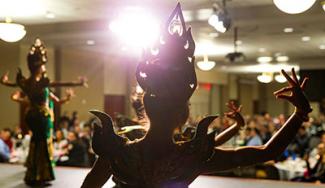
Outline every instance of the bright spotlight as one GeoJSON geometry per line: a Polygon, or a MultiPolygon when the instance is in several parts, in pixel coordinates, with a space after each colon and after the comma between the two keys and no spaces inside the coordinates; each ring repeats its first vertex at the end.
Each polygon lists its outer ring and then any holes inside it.
{"type": "Polygon", "coordinates": [[[112,21],[109,25],[110,30],[121,40],[123,44],[128,46],[135,47],[148,47],[152,45],[159,37],[159,24],[146,10],[138,8],[129,8],[123,12],[118,16],[116,20],[112,21]]]}

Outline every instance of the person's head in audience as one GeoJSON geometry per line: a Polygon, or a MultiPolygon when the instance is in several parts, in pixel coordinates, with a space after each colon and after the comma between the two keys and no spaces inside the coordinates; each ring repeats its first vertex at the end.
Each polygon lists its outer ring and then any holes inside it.
{"type": "Polygon", "coordinates": [[[263,116],[266,121],[271,121],[272,119],[271,115],[267,112],[265,112],[263,116]]]}
{"type": "Polygon", "coordinates": [[[11,130],[8,128],[3,129],[0,133],[0,136],[3,141],[4,141],[11,151],[13,150],[13,147],[12,134],[11,130]]]}
{"type": "Polygon", "coordinates": [[[9,128],[5,128],[1,130],[0,133],[0,138],[5,141],[7,141],[11,139],[12,134],[10,129],[9,128]]]}
{"type": "Polygon", "coordinates": [[[23,136],[22,129],[19,127],[21,126],[16,126],[14,130],[14,135],[13,135],[15,139],[19,139],[19,140],[23,139],[24,135],[23,136]]]}
{"type": "Polygon", "coordinates": [[[307,132],[305,127],[303,126],[301,126],[298,131],[298,136],[302,137],[307,136],[307,132]]]}
{"type": "Polygon", "coordinates": [[[252,128],[248,127],[246,130],[246,134],[249,138],[253,138],[254,137],[259,136],[259,131],[256,127],[252,128]]]}
{"type": "Polygon", "coordinates": [[[64,119],[64,120],[61,121],[59,127],[61,128],[59,129],[63,129],[67,130],[69,125],[69,121],[64,119]]]}
{"type": "Polygon", "coordinates": [[[55,136],[56,140],[56,141],[60,141],[64,139],[64,135],[61,129],[57,129],[59,130],[56,130],[55,134],[56,138],[55,136]]]}
{"type": "Polygon", "coordinates": [[[256,121],[254,119],[250,119],[247,124],[249,128],[255,128],[257,125],[256,121]]]}
{"type": "Polygon", "coordinates": [[[78,134],[74,131],[69,131],[68,133],[68,137],[67,138],[69,142],[72,142],[77,140],[78,138],[78,134]]]}
{"type": "Polygon", "coordinates": [[[73,111],[72,114],[72,118],[78,118],[78,112],[77,111],[73,111]]]}
{"type": "Polygon", "coordinates": [[[286,120],[286,118],[284,114],[281,114],[277,117],[279,118],[279,122],[282,126],[285,122],[286,120]]]}
{"type": "Polygon", "coordinates": [[[78,135],[80,135],[82,132],[82,130],[80,126],[78,125],[73,127],[73,132],[74,132],[78,135]]]}
{"type": "Polygon", "coordinates": [[[318,154],[319,155],[323,156],[325,153],[325,144],[323,143],[321,143],[317,146],[318,154]]]}
{"type": "Polygon", "coordinates": [[[0,131],[0,162],[7,162],[9,160],[10,154],[10,149],[6,142],[7,136],[8,138],[8,133],[6,133],[5,129],[4,129],[0,131]]]}

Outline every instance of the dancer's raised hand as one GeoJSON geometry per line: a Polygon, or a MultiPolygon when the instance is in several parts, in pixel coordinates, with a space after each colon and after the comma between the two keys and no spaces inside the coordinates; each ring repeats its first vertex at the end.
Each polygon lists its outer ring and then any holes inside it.
{"type": "Polygon", "coordinates": [[[281,72],[286,79],[287,79],[289,86],[283,88],[273,93],[278,98],[284,99],[288,101],[293,104],[296,108],[296,112],[300,115],[301,115],[304,121],[308,121],[308,115],[312,110],[310,106],[309,102],[303,91],[306,85],[308,78],[304,78],[301,84],[300,84],[296,75],[295,72],[294,68],[292,68],[292,77],[291,77],[283,70],[281,70],[281,72]]]}
{"type": "Polygon", "coordinates": [[[3,84],[7,83],[9,81],[8,74],[9,76],[9,71],[8,71],[3,75],[1,77],[1,81],[0,82],[3,84]]]}
{"type": "Polygon", "coordinates": [[[238,108],[235,104],[234,101],[232,101],[226,104],[229,109],[229,112],[224,113],[225,116],[229,118],[234,120],[242,126],[244,126],[245,125],[244,120],[244,119],[240,113],[242,108],[242,106],[241,104],[238,108]]]}

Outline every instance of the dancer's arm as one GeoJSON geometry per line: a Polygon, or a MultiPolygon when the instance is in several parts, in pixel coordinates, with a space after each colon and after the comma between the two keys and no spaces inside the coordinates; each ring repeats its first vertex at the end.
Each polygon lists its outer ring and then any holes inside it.
{"type": "Polygon", "coordinates": [[[219,134],[217,136],[215,139],[215,146],[219,146],[223,144],[233,137],[233,136],[237,134],[241,127],[245,126],[245,124],[244,119],[240,113],[241,109],[241,106],[237,107],[235,105],[233,102],[229,102],[231,103],[227,103],[227,105],[230,110],[230,112],[225,113],[226,116],[236,121],[236,123],[225,130],[219,134]]]}
{"type": "Polygon", "coordinates": [[[23,104],[28,104],[29,102],[28,98],[27,97],[23,97],[20,91],[16,91],[11,95],[11,99],[16,102],[23,104]]]}
{"type": "Polygon", "coordinates": [[[73,91],[70,87],[70,89],[67,89],[66,92],[66,96],[63,98],[59,99],[55,94],[51,92],[50,95],[51,99],[57,104],[61,105],[66,103],[70,101],[72,97],[74,97],[75,96],[74,91],[74,89],[73,91]]]}
{"type": "Polygon", "coordinates": [[[81,187],[82,188],[101,188],[109,179],[112,174],[112,172],[110,166],[109,161],[103,158],[104,157],[99,157],[96,161],[90,172],[87,175],[81,187]]]}
{"type": "Polygon", "coordinates": [[[49,86],[52,87],[72,87],[81,86],[88,87],[87,78],[83,77],[81,77],[80,76],[79,81],[69,82],[57,82],[55,81],[50,83],[49,86]]]}
{"type": "Polygon", "coordinates": [[[11,87],[17,87],[18,85],[16,83],[9,81],[8,74],[9,76],[9,71],[7,71],[1,78],[1,79],[0,83],[6,86],[11,87]]]}
{"type": "Polygon", "coordinates": [[[264,162],[274,159],[282,153],[295,136],[298,130],[304,121],[308,121],[308,115],[311,111],[310,105],[303,92],[304,87],[307,80],[306,77],[301,85],[300,85],[296,76],[292,69],[293,78],[290,78],[282,69],[282,74],[286,77],[288,81],[290,86],[282,89],[274,93],[277,98],[285,99],[292,103],[295,107],[295,111],[282,127],[265,145],[253,147],[244,147],[237,149],[225,149],[215,148],[212,157],[204,164],[203,171],[204,173],[208,173],[218,171],[230,169],[237,167],[246,166],[264,162]],[[291,92],[291,95],[285,95],[284,92],[291,92]]]}

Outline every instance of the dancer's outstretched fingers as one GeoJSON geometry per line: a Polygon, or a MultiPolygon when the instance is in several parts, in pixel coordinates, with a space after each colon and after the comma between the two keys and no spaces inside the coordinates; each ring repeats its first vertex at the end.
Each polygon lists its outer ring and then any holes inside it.
{"type": "Polygon", "coordinates": [[[297,85],[287,73],[282,69],[281,71],[282,75],[286,78],[289,83],[290,86],[296,86],[297,85]]]}
{"type": "Polygon", "coordinates": [[[289,87],[290,86],[286,87],[274,92],[273,94],[276,95],[283,94],[284,93],[292,90],[292,87],[291,86],[289,87]]]}
{"type": "Polygon", "coordinates": [[[292,76],[294,81],[299,84],[299,82],[297,76],[295,72],[295,70],[293,67],[291,71],[292,71],[292,76]]]}
{"type": "Polygon", "coordinates": [[[307,82],[309,79],[308,77],[305,77],[303,80],[302,84],[300,86],[302,90],[304,90],[307,82]]]}
{"type": "Polygon", "coordinates": [[[241,113],[242,106],[241,104],[237,109],[238,114],[240,111],[241,113]]]}
{"type": "Polygon", "coordinates": [[[293,102],[293,100],[292,96],[285,95],[281,94],[277,95],[276,94],[276,98],[278,98],[286,100],[290,102],[293,102]]]}

